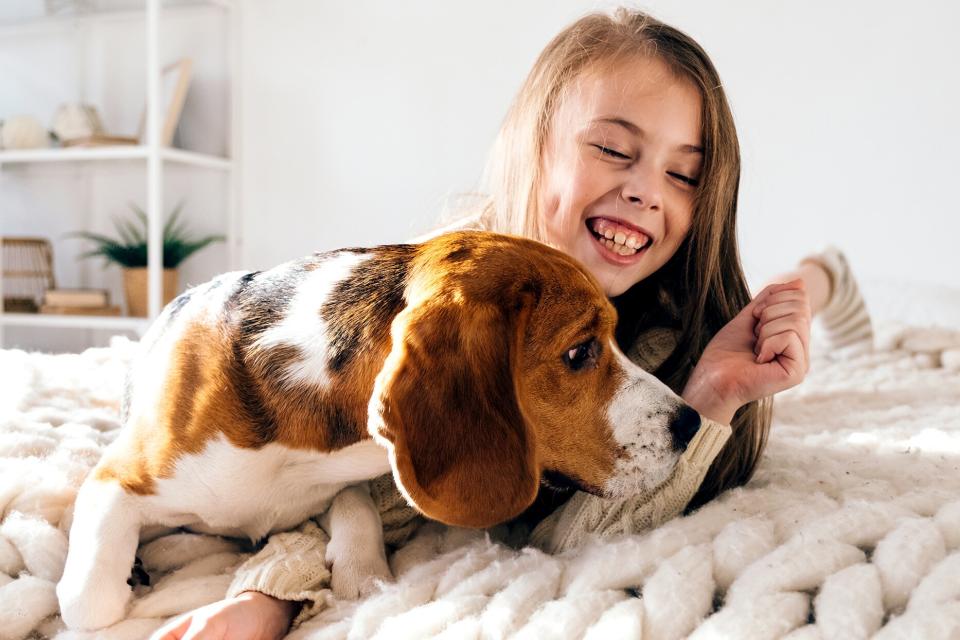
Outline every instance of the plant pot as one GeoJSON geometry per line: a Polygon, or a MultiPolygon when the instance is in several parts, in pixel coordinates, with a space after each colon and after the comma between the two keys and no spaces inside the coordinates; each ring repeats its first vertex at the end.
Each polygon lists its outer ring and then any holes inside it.
{"type": "MultiPolygon", "coordinates": [[[[148,271],[146,267],[140,268],[123,268],[125,293],[128,315],[138,317],[146,317],[148,313],[148,292],[147,275],[148,271]]],[[[178,269],[164,269],[162,273],[162,307],[170,302],[176,295],[178,284],[178,269]]]]}

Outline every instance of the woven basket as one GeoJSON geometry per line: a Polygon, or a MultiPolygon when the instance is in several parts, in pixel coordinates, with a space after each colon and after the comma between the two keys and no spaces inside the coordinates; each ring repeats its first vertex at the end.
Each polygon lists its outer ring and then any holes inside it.
{"type": "Polygon", "coordinates": [[[4,237],[2,241],[2,267],[3,311],[37,313],[45,291],[55,287],[52,246],[49,240],[42,238],[18,237],[4,237]]]}
{"type": "MultiPolygon", "coordinates": [[[[148,312],[148,303],[147,268],[123,268],[125,293],[128,315],[138,317],[146,317],[148,312]]],[[[178,286],[178,269],[164,269],[162,277],[162,305],[164,306],[175,297],[178,286]]]]}

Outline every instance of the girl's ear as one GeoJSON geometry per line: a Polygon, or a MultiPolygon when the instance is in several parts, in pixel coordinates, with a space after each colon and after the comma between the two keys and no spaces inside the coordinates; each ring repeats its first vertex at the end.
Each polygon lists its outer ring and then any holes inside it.
{"type": "Polygon", "coordinates": [[[540,482],[534,435],[523,414],[517,395],[516,350],[519,340],[517,319],[493,305],[442,304],[428,302],[416,307],[408,307],[395,318],[392,327],[392,349],[376,380],[369,408],[368,429],[377,441],[388,448],[395,481],[408,500],[428,517],[455,526],[485,528],[516,517],[534,501],[540,482]]]}

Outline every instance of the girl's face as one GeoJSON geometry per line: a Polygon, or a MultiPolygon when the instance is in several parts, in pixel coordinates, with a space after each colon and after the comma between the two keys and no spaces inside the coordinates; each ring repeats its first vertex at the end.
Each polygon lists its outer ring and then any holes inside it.
{"type": "Polygon", "coordinates": [[[666,64],[654,57],[637,57],[603,73],[585,73],[567,89],[553,117],[543,156],[543,172],[537,200],[549,243],[581,261],[599,281],[608,296],[617,296],[659,269],[674,255],[691,226],[695,190],[700,176],[702,157],[700,94],[691,82],[676,78],[666,64]]]}

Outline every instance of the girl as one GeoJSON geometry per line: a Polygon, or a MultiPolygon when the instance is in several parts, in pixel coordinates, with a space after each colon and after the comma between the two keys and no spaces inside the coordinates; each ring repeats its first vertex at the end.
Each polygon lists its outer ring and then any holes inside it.
{"type": "MultiPolygon", "coordinates": [[[[528,236],[550,244],[579,259],[595,275],[619,311],[618,341],[631,358],[663,380],[706,418],[672,479],[654,494],[612,503],[579,492],[560,506],[556,502],[536,505],[531,543],[553,552],[575,545],[587,534],[627,533],[655,525],[750,479],[771,426],[772,394],[798,384],[807,372],[810,314],[821,312],[837,343],[870,340],[869,318],[841,255],[833,250],[809,258],[751,299],[739,261],[735,225],[740,159],[733,119],[718,76],[706,53],[688,36],[641,13],[620,9],[611,16],[599,13],[582,18],[560,33],[542,52],[507,115],[491,155],[487,176],[488,198],[474,215],[456,225],[528,236]]],[[[157,632],[154,638],[271,638],[283,636],[297,610],[302,620],[320,608],[331,576],[324,563],[326,535],[310,521],[296,531],[276,535],[240,569],[226,599],[190,613],[157,632]]],[[[387,544],[402,544],[415,526],[415,515],[385,477],[372,482],[372,494],[381,511],[387,544]]]]}

